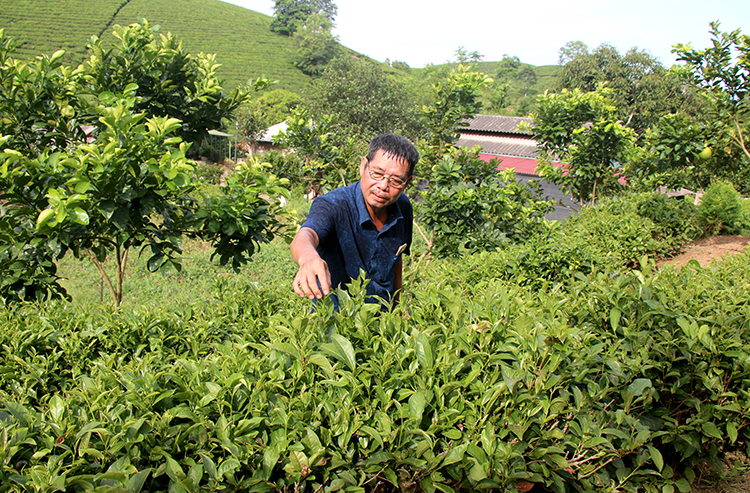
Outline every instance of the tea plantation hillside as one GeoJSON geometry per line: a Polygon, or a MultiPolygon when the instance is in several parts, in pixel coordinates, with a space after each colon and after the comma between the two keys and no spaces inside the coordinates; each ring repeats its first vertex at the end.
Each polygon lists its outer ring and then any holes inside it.
{"type": "Polygon", "coordinates": [[[277,87],[300,93],[309,80],[294,64],[295,47],[291,38],[273,33],[268,28],[272,17],[216,0],[71,0],[50,2],[46,0],[3,0],[0,10],[0,28],[5,28],[5,35],[13,37],[18,47],[15,57],[27,60],[42,53],[50,54],[60,49],[66,50],[66,63],[78,63],[86,59],[86,46],[91,36],[111,37],[113,24],[127,25],[136,22],[138,18],[145,18],[153,25],[160,25],[162,33],[170,32],[183,41],[188,51],[194,54],[201,52],[217,54],[217,59],[222,65],[220,74],[228,90],[260,75],[279,82],[277,87]]]}

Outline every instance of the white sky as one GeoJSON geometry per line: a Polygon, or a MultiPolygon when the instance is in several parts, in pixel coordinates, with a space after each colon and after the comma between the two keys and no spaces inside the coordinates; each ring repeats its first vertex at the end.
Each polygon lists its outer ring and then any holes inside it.
{"type": "MultiPolygon", "coordinates": [[[[424,0],[333,0],[338,8],[335,32],[344,46],[382,62],[386,59],[403,61],[418,69],[428,63],[439,64],[451,59],[459,46],[484,55],[483,61],[498,61],[506,54],[519,57],[522,62],[537,65],[557,64],[558,50],[569,41],[583,41],[592,49],[605,42],[616,46],[622,54],[634,47],[649,52],[668,67],[676,61],[670,50],[673,44],[682,43],[701,49],[710,46],[709,23],[718,20],[722,31],[741,29],[743,34],[750,35],[750,1],[746,0],[594,0],[551,0],[529,1],[476,0],[472,1],[424,0]]],[[[268,15],[273,15],[274,0],[222,0],[268,15]]]]}

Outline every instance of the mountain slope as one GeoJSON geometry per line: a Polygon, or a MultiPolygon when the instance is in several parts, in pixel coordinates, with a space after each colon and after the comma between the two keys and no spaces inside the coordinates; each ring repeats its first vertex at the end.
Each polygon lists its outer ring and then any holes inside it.
{"type": "Polygon", "coordinates": [[[66,50],[65,62],[72,64],[81,63],[86,57],[86,46],[91,36],[100,36],[106,41],[112,41],[111,27],[115,24],[126,25],[137,22],[138,18],[145,18],[152,26],[159,25],[163,34],[170,32],[182,40],[189,53],[216,53],[218,62],[222,64],[220,75],[225,81],[226,89],[262,75],[280,82],[276,87],[301,92],[310,80],[294,66],[295,45],[290,38],[272,33],[268,28],[272,17],[216,0],[2,0],[0,11],[0,28],[5,28],[5,35],[13,37],[18,47],[15,58],[29,59],[42,53],[50,54],[59,49],[66,50]]]}

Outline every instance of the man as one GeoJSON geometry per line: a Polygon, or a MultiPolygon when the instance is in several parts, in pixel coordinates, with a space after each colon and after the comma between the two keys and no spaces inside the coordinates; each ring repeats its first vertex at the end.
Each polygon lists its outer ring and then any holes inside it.
{"type": "MultiPolygon", "coordinates": [[[[402,255],[409,252],[412,239],[413,210],[409,200],[403,192],[412,179],[415,166],[419,159],[418,151],[406,138],[393,134],[382,134],[371,140],[368,155],[362,158],[360,166],[360,181],[332,191],[314,200],[307,218],[293,240],[290,247],[292,258],[300,266],[293,283],[294,289],[298,295],[312,299],[319,299],[330,294],[332,289],[346,284],[359,277],[362,269],[368,278],[367,293],[369,297],[378,296],[397,304],[402,286],[402,255]]],[[[334,307],[338,308],[338,301],[333,294],[334,307]]]]}

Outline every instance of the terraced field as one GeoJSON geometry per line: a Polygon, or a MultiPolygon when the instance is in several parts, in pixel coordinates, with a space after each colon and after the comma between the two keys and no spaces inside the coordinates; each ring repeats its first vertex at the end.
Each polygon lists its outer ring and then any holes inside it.
{"type": "Polygon", "coordinates": [[[111,26],[115,24],[125,25],[136,22],[138,18],[145,18],[153,25],[160,25],[162,33],[171,32],[182,40],[191,53],[216,53],[218,61],[222,64],[221,74],[228,89],[262,75],[279,82],[277,87],[299,92],[308,84],[309,79],[293,66],[295,48],[290,38],[272,33],[268,28],[272,17],[216,0],[2,0],[0,11],[0,28],[5,28],[5,34],[14,38],[18,46],[16,57],[25,59],[62,49],[66,51],[65,61],[72,64],[82,62],[86,56],[86,46],[91,36],[101,36],[106,40],[112,39],[111,26]]]}

